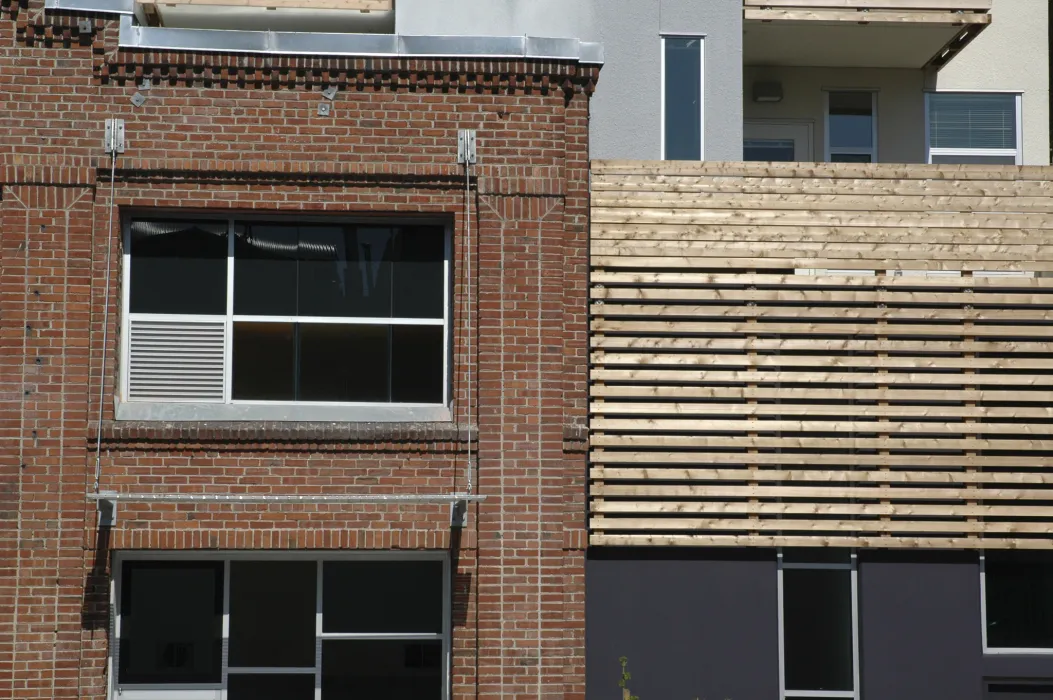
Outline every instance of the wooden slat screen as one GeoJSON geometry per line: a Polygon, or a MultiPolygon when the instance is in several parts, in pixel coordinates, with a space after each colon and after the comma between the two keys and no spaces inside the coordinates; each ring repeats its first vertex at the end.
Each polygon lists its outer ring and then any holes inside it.
{"type": "Polygon", "coordinates": [[[1053,548],[1053,184],[1053,169],[974,166],[703,164],[599,161],[592,169],[590,526],[593,545],[716,545],[1007,548],[1053,548]]]}

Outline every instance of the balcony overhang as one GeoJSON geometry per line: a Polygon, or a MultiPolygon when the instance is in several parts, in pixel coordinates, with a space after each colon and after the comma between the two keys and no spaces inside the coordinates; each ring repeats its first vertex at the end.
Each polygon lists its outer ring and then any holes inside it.
{"type": "Polygon", "coordinates": [[[744,60],[747,65],[818,66],[835,67],[908,68],[942,67],[991,22],[991,0],[744,0],[744,60]]]}
{"type": "Polygon", "coordinates": [[[137,0],[137,13],[145,25],[190,29],[211,29],[343,33],[393,33],[395,24],[393,0],[137,0]]]}

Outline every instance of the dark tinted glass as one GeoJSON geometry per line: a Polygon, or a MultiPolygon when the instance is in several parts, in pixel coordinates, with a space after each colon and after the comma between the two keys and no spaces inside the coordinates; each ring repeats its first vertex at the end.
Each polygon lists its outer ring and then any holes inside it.
{"type": "Polygon", "coordinates": [[[873,161],[869,154],[855,154],[833,153],[830,157],[830,162],[853,163],[869,163],[873,161]]]}
{"type": "Polygon", "coordinates": [[[313,667],[315,663],[316,562],[249,562],[233,561],[230,566],[230,583],[229,606],[230,619],[228,665],[236,667],[313,667]]]}
{"type": "Polygon", "coordinates": [[[840,547],[825,547],[821,548],[811,547],[787,547],[782,550],[783,562],[787,564],[796,563],[833,563],[850,564],[852,549],[840,547]]]}
{"type": "Polygon", "coordinates": [[[326,640],[322,648],[322,700],[358,700],[362,698],[373,700],[438,700],[442,695],[442,670],[443,664],[441,641],[326,640]]]}
{"type": "Polygon", "coordinates": [[[444,284],[445,232],[441,227],[404,227],[396,240],[397,253],[394,265],[392,318],[442,318],[444,305],[444,284]]]}
{"type": "Polygon", "coordinates": [[[851,585],[851,572],[847,570],[783,569],[785,677],[786,690],[853,690],[853,664],[851,585]]]}
{"type": "Polygon", "coordinates": [[[791,162],[795,160],[795,145],[793,139],[745,139],[743,149],[743,160],[748,161],[771,162],[791,162]]]}
{"type": "Polygon", "coordinates": [[[238,400],[295,400],[296,342],[295,325],[290,323],[249,323],[239,322],[234,324],[232,370],[232,397],[238,400]]]}
{"type": "Polygon", "coordinates": [[[389,325],[301,324],[299,328],[299,390],[297,398],[302,401],[385,402],[390,401],[389,340],[389,325]]]}
{"type": "Polygon", "coordinates": [[[351,227],[345,228],[300,228],[299,316],[389,317],[391,308],[392,260],[394,253],[394,230],[387,227],[351,227]]]}
{"type": "Polygon", "coordinates": [[[987,643],[991,648],[1053,648],[1053,555],[1044,553],[1018,552],[991,552],[985,555],[985,575],[987,643]]]}
{"type": "Polygon", "coordinates": [[[219,683],[221,679],[223,564],[199,562],[125,562],[122,567],[121,596],[121,629],[119,651],[119,682],[123,684],[198,683],[219,683]]]}
{"type": "Polygon", "coordinates": [[[974,164],[997,165],[1015,165],[1016,161],[1015,156],[996,156],[974,155],[933,155],[931,160],[933,164],[974,164]]]}
{"type": "Polygon", "coordinates": [[[253,675],[229,674],[228,679],[227,700],[314,700],[315,679],[314,674],[269,674],[253,675]]]}
{"type": "Polygon", "coordinates": [[[225,222],[204,222],[137,220],[130,225],[131,268],[130,273],[130,312],[137,313],[180,314],[226,314],[227,243],[225,222]]]}
{"type": "Polygon", "coordinates": [[[701,107],[702,103],[701,62],[702,40],[698,38],[675,38],[669,37],[664,40],[665,61],[664,92],[665,107],[664,118],[665,160],[699,160],[701,156],[701,107]]]}
{"type": "Polygon", "coordinates": [[[391,347],[392,367],[391,371],[392,401],[407,403],[441,403],[443,399],[443,360],[445,352],[442,326],[391,326],[392,343],[391,347]]]}
{"type": "Polygon", "coordinates": [[[869,92],[829,92],[828,143],[835,148],[870,148],[873,144],[873,94],[869,92]]]}
{"type": "Polygon", "coordinates": [[[250,225],[235,235],[234,292],[234,314],[295,316],[297,305],[298,248],[299,228],[294,226],[250,225]]]}
{"type": "Polygon", "coordinates": [[[438,633],[442,631],[443,591],[443,567],[441,561],[404,561],[378,562],[326,562],[323,566],[323,628],[324,632],[359,633],[401,632],[406,633],[438,633]]]}

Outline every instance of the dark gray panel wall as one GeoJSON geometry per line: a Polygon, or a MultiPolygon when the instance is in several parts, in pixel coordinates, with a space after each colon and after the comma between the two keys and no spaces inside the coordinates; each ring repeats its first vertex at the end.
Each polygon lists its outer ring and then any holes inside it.
{"type": "Polygon", "coordinates": [[[591,550],[586,569],[586,611],[587,699],[594,700],[620,699],[618,658],[628,656],[633,694],[647,700],[703,699],[768,700],[779,697],[776,557],[772,550],[696,550],[681,552],[636,550],[591,550]]]}
{"type": "Polygon", "coordinates": [[[982,693],[981,671],[982,651],[980,620],[979,562],[976,553],[951,554],[925,553],[861,553],[859,568],[861,666],[863,696],[868,700],[980,700],[982,693]]]}

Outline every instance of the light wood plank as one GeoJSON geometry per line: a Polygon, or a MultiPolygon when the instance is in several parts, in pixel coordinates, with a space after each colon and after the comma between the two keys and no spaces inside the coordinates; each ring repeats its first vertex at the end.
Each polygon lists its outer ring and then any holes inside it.
{"type": "Polygon", "coordinates": [[[703,535],[604,534],[592,533],[589,540],[591,546],[704,547],[823,547],[941,549],[1053,549],[1053,538],[999,538],[874,536],[870,537],[850,536],[821,536],[703,535]]]}
{"type": "Polygon", "coordinates": [[[944,533],[953,534],[971,532],[1001,534],[1053,534],[1053,522],[982,522],[875,520],[825,520],[738,518],[731,519],[683,518],[610,518],[598,516],[590,519],[590,527],[595,531],[632,531],[637,530],[656,531],[780,531],[787,534],[806,532],[905,533],[944,533]]]}
{"type": "Polygon", "coordinates": [[[600,448],[591,449],[590,456],[593,465],[644,465],[657,467],[712,464],[729,465],[741,465],[747,462],[789,467],[813,467],[827,465],[839,468],[856,466],[879,467],[946,468],[954,470],[965,468],[1008,468],[1025,469],[1036,468],[1045,469],[1053,467],[1053,457],[1024,455],[1002,456],[967,454],[888,454],[882,453],[860,454],[801,452],[755,453],[706,451],[702,452],[679,452],[674,449],[642,451],[612,450],[600,448]]]}
{"type": "Polygon", "coordinates": [[[1053,338],[1053,328],[1046,324],[1002,326],[998,325],[976,326],[967,333],[963,325],[950,323],[929,325],[889,324],[880,333],[876,324],[852,323],[781,323],[767,322],[752,327],[746,322],[732,322],[716,321],[708,322],[653,320],[619,320],[600,318],[591,321],[591,329],[596,333],[631,333],[661,335],[678,334],[684,335],[693,334],[709,335],[720,334],[776,334],[842,336],[878,335],[914,336],[919,339],[937,337],[971,335],[984,338],[1053,338]]]}
{"type": "MultiPolygon", "coordinates": [[[[930,405],[882,405],[842,404],[830,405],[777,403],[773,404],[743,403],[704,403],[626,402],[598,400],[591,403],[590,410],[594,415],[605,416],[634,415],[677,415],[687,417],[707,415],[788,415],[871,416],[935,418],[1025,419],[1053,420],[1053,406],[1018,406],[1002,407],[930,405]]],[[[1053,467],[1053,457],[1049,464],[1053,467]]]]}
{"type": "Polygon", "coordinates": [[[642,399],[663,398],[686,399],[751,399],[793,401],[896,401],[961,403],[967,401],[998,401],[1025,404],[1032,402],[1049,403],[1049,396],[1043,391],[1023,392],[1019,390],[951,389],[940,387],[913,387],[909,389],[860,388],[788,387],[754,387],[696,386],[680,384],[673,386],[609,385],[593,386],[590,393],[594,397],[608,397],[642,399]]]}
{"type": "Polygon", "coordinates": [[[849,368],[847,367],[927,370],[932,369],[1034,370],[1053,370],[1053,359],[1036,359],[1028,357],[895,357],[859,355],[839,355],[822,357],[795,355],[774,355],[752,356],[741,354],[616,352],[596,351],[590,357],[592,364],[599,366],[655,366],[697,368],[711,366],[731,367],[735,366],[758,367],[849,368]]]}
{"type": "Polygon", "coordinates": [[[1050,501],[1053,491],[1049,489],[1030,489],[1010,488],[977,490],[935,487],[920,488],[914,487],[869,487],[765,486],[693,485],[635,485],[605,484],[593,490],[596,496],[616,497],[733,498],[782,498],[863,499],[899,501],[905,500],[940,501],[976,498],[984,500],[1029,500],[1050,501]]]}
{"type": "Polygon", "coordinates": [[[696,481],[719,482],[753,481],[764,482],[817,482],[859,483],[934,484],[1018,484],[1053,485],[1053,475],[1040,473],[952,471],[832,470],[798,469],[721,469],[658,467],[640,468],[592,467],[589,477],[610,482],[629,481],[691,482],[696,481]]]}
{"type": "Polygon", "coordinates": [[[803,9],[808,8],[886,9],[902,10],[913,9],[935,9],[971,11],[989,11],[992,6],[991,0],[742,0],[745,7],[790,7],[803,9]]]}
{"type": "Polygon", "coordinates": [[[701,337],[694,336],[678,337],[647,337],[595,334],[590,339],[591,349],[605,351],[686,350],[718,352],[752,351],[800,351],[827,352],[834,356],[844,353],[871,353],[875,352],[923,354],[942,353],[986,353],[1008,355],[1016,353],[1036,353],[1047,354],[1053,352],[1053,344],[1046,342],[962,340],[902,340],[898,339],[878,340],[795,338],[701,337]]]}
{"type": "MultiPolygon", "coordinates": [[[[854,421],[831,418],[824,420],[780,420],[774,419],[754,420],[758,415],[742,420],[732,420],[686,416],[674,418],[615,418],[593,417],[591,424],[594,430],[612,433],[623,431],[657,433],[734,432],[748,431],[794,433],[875,433],[940,435],[945,434],[961,435],[984,434],[991,440],[999,440],[998,435],[1053,437],[1053,424],[1015,423],[991,423],[944,421],[854,421]]],[[[786,434],[784,439],[795,439],[786,434]]]]}
{"type": "Polygon", "coordinates": [[[866,13],[844,10],[813,10],[763,9],[745,8],[744,19],[748,21],[773,22],[811,22],[834,23],[897,24],[933,24],[953,26],[974,24],[979,25],[991,24],[991,15],[982,13],[964,14],[949,12],[895,11],[871,11],[866,13]]]}
{"type": "MultiPolygon", "coordinates": [[[[761,385],[793,383],[798,384],[874,384],[934,386],[939,385],[963,386],[967,385],[1003,387],[1010,386],[1040,389],[1044,391],[1053,386],[1053,375],[982,374],[965,377],[961,374],[933,373],[928,374],[912,373],[891,373],[884,375],[865,373],[853,373],[790,371],[740,371],[673,369],[592,369],[589,376],[593,381],[616,382],[675,382],[683,384],[692,383],[754,383],[761,385]]],[[[1033,398],[1019,397],[1023,400],[1041,400],[1033,398]]]]}
{"type": "Polygon", "coordinates": [[[1019,451],[1053,451],[1053,439],[998,439],[922,437],[914,438],[846,437],[800,437],[793,435],[777,437],[675,435],[649,433],[618,435],[599,433],[593,435],[590,444],[601,447],[697,449],[747,449],[751,448],[818,451],[831,450],[877,450],[884,449],[907,450],[919,452],[980,450],[1019,451]]]}
{"type": "MultiPolygon", "coordinates": [[[[929,290],[961,288],[1010,293],[1026,289],[1053,289],[1053,277],[1034,277],[1014,276],[1008,277],[912,276],[879,278],[868,274],[845,275],[775,274],[745,274],[735,270],[724,272],[650,272],[595,269],[589,277],[593,285],[610,284],[702,286],[750,286],[794,289],[848,287],[871,288],[879,286],[883,288],[917,288],[929,290]]],[[[593,267],[600,267],[594,262],[593,267]]]]}
{"type": "Polygon", "coordinates": [[[1048,506],[1018,505],[921,505],[905,503],[888,503],[884,504],[769,502],[751,502],[741,501],[723,502],[701,501],[637,501],[606,500],[590,502],[590,512],[606,514],[679,514],[756,515],[881,516],[908,517],[942,517],[947,518],[972,516],[1014,518],[1053,518],[1053,508],[1048,506]]]}

